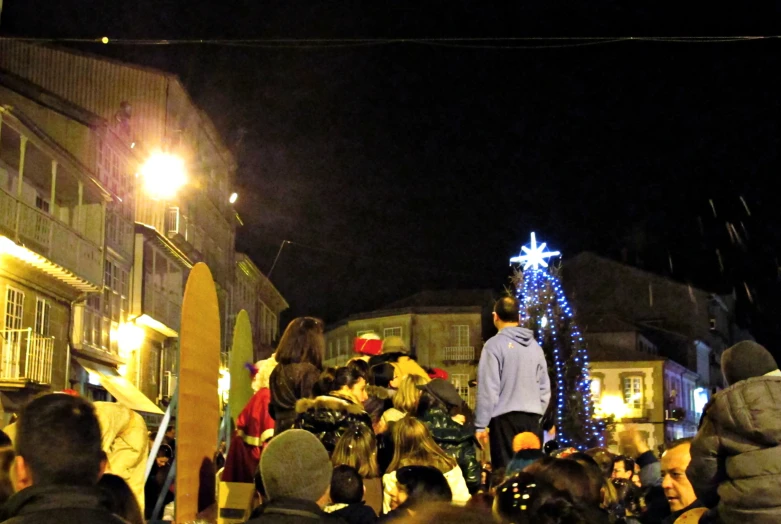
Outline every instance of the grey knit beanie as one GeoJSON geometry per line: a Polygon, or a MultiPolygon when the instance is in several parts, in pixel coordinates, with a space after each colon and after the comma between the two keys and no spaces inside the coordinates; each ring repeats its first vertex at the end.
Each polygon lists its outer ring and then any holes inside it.
{"type": "Polygon", "coordinates": [[[723,375],[728,385],[732,385],[742,380],[755,377],[760,377],[778,369],[778,365],[772,355],[762,346],[753,341],[742,341],[728,349],[723,354],[721,360],[721,366],[723,375]]]}
{"type": "Polygon", "coordinates": [[[312,434],[304,430],[290,429],[273,438],[261,455],[260,468],[263,485],[270,500],[285,497],[317,501],[326,491],[330,485],[333,469],[328,453],[322,443],[312,434]]]}

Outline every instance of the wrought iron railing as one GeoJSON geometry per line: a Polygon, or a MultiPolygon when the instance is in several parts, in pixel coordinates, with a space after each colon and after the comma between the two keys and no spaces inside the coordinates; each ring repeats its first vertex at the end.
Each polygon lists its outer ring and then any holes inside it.
{"type": "Polygon", "coordinates": [[[11,380],[27,379],[32,382],[43,384],[50,384],[51,380],[53,363],[54,337],[46,337],[33,332],[32,328],[25,329],[12,329],[0,330],[0,379],[11,380]]]}

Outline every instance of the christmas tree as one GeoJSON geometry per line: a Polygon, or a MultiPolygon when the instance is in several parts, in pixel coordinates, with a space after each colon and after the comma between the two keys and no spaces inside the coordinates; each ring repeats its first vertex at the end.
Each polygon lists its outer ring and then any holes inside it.
{"type": "Polygon", "coordinates": [[[531,232],[531,245],[522,247],[521,255],[512,258],[510,262],[520,266],[513,279],[519,304],[521,325],[533,331],[546,356],[551,385],[551,408],[554,418],[559,444],[583,450],[604,444],[600,424],[594,419],[588,365],[588,353],[585,343],[563,291],[556,271],[548,266],[547,259],[561,255],[558,251],[545,251],[546,243],[537,245],[535,234],[531,232]]]}

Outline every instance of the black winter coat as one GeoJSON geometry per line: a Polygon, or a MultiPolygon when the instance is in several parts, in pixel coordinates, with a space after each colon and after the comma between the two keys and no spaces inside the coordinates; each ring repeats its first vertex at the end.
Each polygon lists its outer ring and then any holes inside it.
{"type": "Polygon", "coordinates": [[[97,488],[64,486],[54,486],[40,487],[32,486],[13,495],[6,503],[3,509],[3,523],[8,524],[47,524],[51,523],[66,524],[128,524],[125,520],[109,512],[101,503],[101,495],[97,488]]]}
{"type": "Polygon", "coordinates": [[[358,503],[350,504],[343,508],[332,512],[331,515],[342,519],[348,524],[373,524],[377,522],[378,518],[374,510],[366,505],[362,502],[358,503]]]}
{"type": "Polygon", "coordinates": [[[294,427],[308,431],[318,437],[331,455],[338,441],[351,424],[363,424],[373,433],[371,419],[360,404],[355,403],[352,399],[333,393],[313,399],[301,399],[296,404],[296,411],[297,415],[294,427]]]}
{"type": "Polygon", "coordinates": [[[463,474],[470,494],[477,490],[480,484],[481,476],[481,468],[476,455],[477,442],[474,435],[474,428],[470,425],[462,425],[452,419],[448,412],[437,406],[432,406],[424,413],[417,416],[427,426],[435,441],[442,449],[455,458],[463,474]]]}

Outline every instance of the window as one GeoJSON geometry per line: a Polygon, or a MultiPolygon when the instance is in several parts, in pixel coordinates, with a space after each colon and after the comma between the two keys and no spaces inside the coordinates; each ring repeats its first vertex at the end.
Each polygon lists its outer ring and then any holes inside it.
{"type": "Polygon", "coordinates": [[[38,195],[36,195],[35,203],[35,207],[45,213],[48,213],[50,209],[50,205],[49,201],[45,199],[38,195]]]}
{"type": "Polygon", "coordinates": [[[85,310],[83,332],[83,339],[84,343],[116,353],[118,352],[118,339],[115,335],[120,325],[126,321],[128,306],[128,298],[129,288],[128,271],[110,259],[106,259],[104,267],[104,285],[102,294],[90,296],[85,303],[85,310]]]}
{"type": "Polygon", "coordinates": [[[260,303],[261,311],[261,342],[268,345],[271,345],[278,335],[278,327],[277,316],[262,302],[260,303]]]}
{"type": "Polygon", "coordinates": [[[127,161],[110,145],[107,140],[103,140],[98,147],[98,176],[103,185],[117,197],[111,206],[123,219],[130,221],[134,221],[133,185],[133,181],[127,161]]]}
{"type": "Polygon", "coordinates": [[[459,395],[467,402],[469,395],[469,375],[465,374],[451,374],[451,382],[458,391],[459,395]]]}
{"type": "Polygon", "coordinates": [[[624,403],[631,409],[642,409],[642,377],[636,376],[632,377],[624,377],[623,381],[624,403]]]}
{"type": "Polygon", "coordinates": [[[591,395],[595,400],[600,398],[602,393],[602,380],[598,378],[592,378],[590,385],[591,395]]]}
{"type": "Polygon", "coordinates": [[[17,289],[8,286],[6,296],[5,323],[5,330],[18,330],[22,329],[24,300],[24,293],[17,289]]]}
{"type": "Polygon", "coordinates": [[[42,336],[47,337],[50,335],[50,326],[51,304],[47,299],[37,298],[36,303],[35,332],[42,336]]]}
{"type": "Polygon", "coordinates": [[[402,335],[402,328],[400,327],[393,327],[389,328],[385,328],[383,332],[383,338],[385,339],[392,336],[401,337],[402,335]]]}
{"type": "Polygon", "coordinates": [[[469,325],[453,325],[452,328],[452,335],[453,341],[455,346],[460,347],[470,346],[469,339],[469,325]]]}

